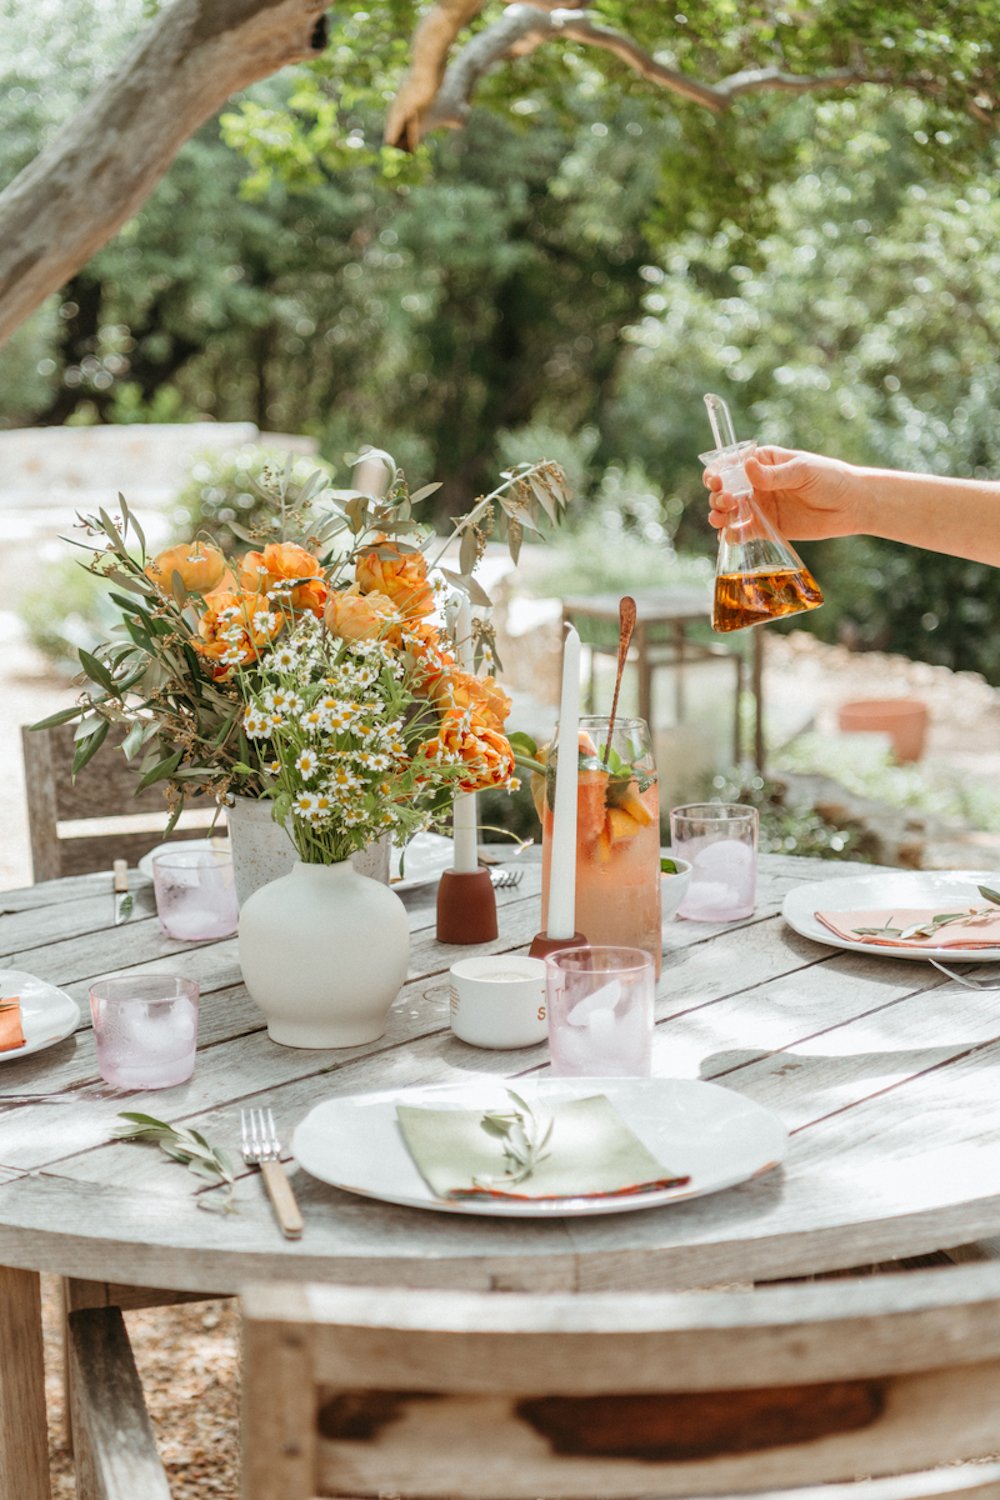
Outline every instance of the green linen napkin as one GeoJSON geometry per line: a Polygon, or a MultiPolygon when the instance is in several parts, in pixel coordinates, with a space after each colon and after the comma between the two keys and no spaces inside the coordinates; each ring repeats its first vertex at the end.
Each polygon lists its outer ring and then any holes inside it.
{"type": "Polygon", "coordinates": [[[397,1104],[397,1119],[411,1156],[431,1190],[441,1199],[494,1198],[528,1200],[620,1195],[646,1192],[687,1183],[690,1179],[670,1173],[657,1161],[621,1118],[606,1096],[600,1095],[557,1103],[547,1115],[554,1122],[546,1154],[526,1180],[513,1187],[478,1185],[475,1180],[502,1177],[508,1169],[503,1142],[481,1127],[486,1109],[440,1109],[397,1104]]]}

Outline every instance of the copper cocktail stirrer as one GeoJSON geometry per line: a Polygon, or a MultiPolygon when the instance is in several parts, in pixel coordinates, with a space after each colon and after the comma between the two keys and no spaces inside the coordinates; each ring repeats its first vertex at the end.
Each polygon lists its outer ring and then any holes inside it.
{"type": "Polygon", "coordinates": [[[636,622],[637,609],[635,601],[631,596],[624,596],[620,601],[620,628],[616,678],[609,721],[607,741],[603,757],[603,763],[606,768],[609,761],[621,684],[628,651],[636,622]]]}

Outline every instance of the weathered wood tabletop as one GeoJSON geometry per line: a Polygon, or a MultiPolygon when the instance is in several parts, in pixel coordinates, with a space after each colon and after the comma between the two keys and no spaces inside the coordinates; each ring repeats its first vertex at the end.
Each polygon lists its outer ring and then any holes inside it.
{"type": "MultiPolygon", "coordinates": [[[[960,988],[926,964],[838,951],[800,938],[780,918],[781,899],[793,884],[871,868],[763,855],[756,914],[745,922],[718,926],[672,920],[665,929],[665,960],[658,992],[654,1074],[713,1080],[772,1107],[792,1131],[785,1167],[713,1196],[634,1213],[549,1222],[461,1218],[353,1197],[296,1171],[294,1179],[307,1227],[298,1243],[282,1239],[255,1171],[241,1173],[233,1216],[198,1211],[196,1180],[152,1147],[110,1141],[120,1108],[141,1108],[199,1129],[238,1159],[240,1105],[271,1105],[286,1141],[309,1108],[323,1098],[381,1088],[545,1072],[545,1046],[501,1053],[472,1048],[452,1037],[448,1022],[448,965],[471,950],[444,948],[434,939],[434,886],[407,893],[413,935],[410,974],[380,1041],[338,1052],[294,1051],[274,1045],[241,983],[236,940],[189,946],[164,938],[155,919],[151,886],[136,874],[134,917],[115,929],[109,874],[84,876],[0,894],[0,967],[25,969],[73,994],[85,1011],[77,1034],[50,1049],[0,1065],[0,1093],[81,1088],[80,1103],[0,1109],[0,1267],[0,1347],[25,1349],[24,1370],[37,1355],[36,1272],[179,1291],[228,1293],[253,1280],[272,1278],[505,1289],[680,1288],[799,1275],[923,1252],[1000,1232],[1000,994],[960,988]],[[125,970],[182,972],[201,981],[199,1062],[189,1084],[122,1102],[86,1099],[82,1091],[98,1079],[86,997],[93,977],[125,970]]],[[[539,927],[539,866],[528,854],[521,885],[498,893],[500,936],[491,951],[521,949],[539,927]]],[[[19,1463],[32,1463],[23,1438],[39,1393],[29,1377],[6,1374],[0,1360],[0,1495],[3,1491],[5,1434],[20,1433],[19,1463]]],[[[17,1494],[31,1500],[48,1492],[41,1477],[32,1488],[22,1467],[17,1494]]]]}

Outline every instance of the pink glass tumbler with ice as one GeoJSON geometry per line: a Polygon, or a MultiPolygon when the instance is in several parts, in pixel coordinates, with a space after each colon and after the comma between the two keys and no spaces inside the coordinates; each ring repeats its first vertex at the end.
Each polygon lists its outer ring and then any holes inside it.
{"type": "Polygon", "coordinates": [[[551,1073],[558,1076],[646,1076],[650,1075],[654,1016],[654,963],[650,954],[641,949],[605,946],[588,946],[558,950],[546,958],[546,995],[551,1073]]]}
{"type": "Polygon", "coordinates": [[[692,864],[691,880],[678,911],[680,917],[698,921],[723,922],[742,919],[752,915],[755,907],[759,818],[756,808],[740,804],[702,803],[679,807],[671,811],[671,852],[692,864]]]}
{"type": "Polygon", "coordinates": [[[234,935],[237,930],[239,914],[232,858],[227,851],[195,849],[189,851],[175,850],[153,857],[153,875],[157,912],[162,930],[166,936],[182,941],[206,941],[234,935]]]}
{"type": "Polygon", "coordinates": [[[98,980],[90,989],[90,1001],[99,1070],[103,1079],[114,1086],[130,1089],[157,1089],[171,1087],[190,1079],[194,1067],[199,1015],[199,983],[170,974],[147,974],[98,980]]]}

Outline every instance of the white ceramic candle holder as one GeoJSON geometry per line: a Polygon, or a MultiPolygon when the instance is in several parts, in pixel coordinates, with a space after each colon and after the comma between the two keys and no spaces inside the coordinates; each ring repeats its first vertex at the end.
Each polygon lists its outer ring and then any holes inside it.
{"type": "Polygon", "coordinates": [[[545,990],[545,964],[541,959],[501,954],[459,960],[450,967],[451,988],[450,999],[452,1029],[457,1037],[471,1045],[502,1050],[539,1044],[548,1038],[545,990]]]}

